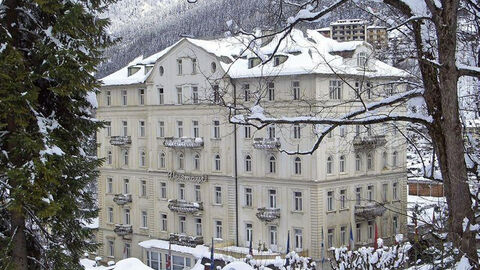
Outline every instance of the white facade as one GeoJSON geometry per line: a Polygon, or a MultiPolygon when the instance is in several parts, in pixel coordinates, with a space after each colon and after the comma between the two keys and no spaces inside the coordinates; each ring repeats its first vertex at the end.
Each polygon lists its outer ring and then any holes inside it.
{"type": "MultiPolygon", "coordinates": [[[[227,103],[231,103],[234,90],[237,95],[237,103],[250,107],[257,94],[265,93],[261,106],[275,114],[293,116],[311,109],[311,104],[338,104],[340,100],[357,98],[344,82],[339,85],[339,93],[331,93],[332,81],[339,81],[336,75],[307,72],[292,74],[274,73],[248,76],[238,68],[229,73],[226,61],[206,45],[209,41],[182,39],[173,46],[140,64],[132,63],[129,76],[126,68],[103,79],[106,83],[97,97],[99,104],[97,117],[112,124],[98,133],[98,155],[107,158],[99,179],[100,228],[97,237],[103,245],[98,254],[106,260],[118,260],[128,255],[140,258],[151,265],[151,254],[167,254],[167,250],[159,248],[144,249],[137,244],[148,239],[160,239],[192,245],[199,243],[209,244],[213,236],[220,245],[235,245],[247,247],[252,240],[254,249],[261,245],[275,252],[285,253],[288,231],[291,238],[291,248],[319,260],[322,235],[326,247],[348,245],[350,231],[352,227],[356,245],[373,244],[372,225],[376,222],[380,236],[389,239],[396,233],[405,231],[406,219],[401,213],[406,213],[406,196],[405,147],[391,126],[385,125],[369,128],[350,126],[335,129],[312,155],[289,155],[282,153],[277,149],[304,151],[312,146],[316,136],[311,126],[280,125],[259,130],[229,123],[229,110],[212,102],[215,98],[214,89],[219,89],[227,103]]],[[[367,45],[358,44],[351,51],[351,58],[341,60],[344,65],[357,65],[357,53],[370,51],[367,45]]],[[[379,85],[397,77],[380,75],[368,79],[372,84],[379,85]]],[[[337,115],[348,112],[353,107],[337,106],[328,114],[337,115]]],[[[184,262],[183,267],[193,266],[194,255],[180,254],[184,262]]],[[[345,80],[354,85],[359,77],[352,75],[345,80]]],[[[298,56],[289,54],[286,65],[298,56]]],[[[384,67],[373,61],[376,70],[384,67]]],[[[248,58],[241,63],[234,63],[248,65],[248,58]]],[[[320,116],[324,111],[316,111],[320,116]]]]}

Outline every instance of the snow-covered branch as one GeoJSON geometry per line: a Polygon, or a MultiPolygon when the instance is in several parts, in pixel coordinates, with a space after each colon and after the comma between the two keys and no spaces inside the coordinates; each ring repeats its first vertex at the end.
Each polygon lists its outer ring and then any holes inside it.
{"type": "Polygon", "coordinates": [[[457,68],[459,73],[459,76],[464,76],[479,77],[480,79],[480,67],[470,66],[461,64],[457,64],[457,68]]]}

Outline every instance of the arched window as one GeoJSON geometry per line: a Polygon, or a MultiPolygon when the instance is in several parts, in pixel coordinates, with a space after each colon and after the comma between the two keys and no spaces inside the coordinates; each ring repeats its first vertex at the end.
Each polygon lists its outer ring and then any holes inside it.
{"type": "Polygon", "coordinates": [[[165,153],[163,152],[162,151],[159,155],[159,168],[165,168],[166,164],[166,162],[165,153]]]}
{"type": "Polygon", "coordinates": [[[356,171],[360,171],[361,169],[361,162],[362,164],[361,158],[359,154],[358,153],[355,157],[355,169],[356,171]]]}
{"type": "Polygon", "coordinates": [[[367,156],[367,169],[369,170],[373,170],[373,156],[370,152],[367,156]]]}
{"type": "Polygon", "coordinates": [[[270,156],[269,161],[269,173],[276,173],[276,158],[274,156],[270,156]]]}
{"type": "Polygon", "coordinates": [[[301,173],[301,161],[300,157],[296,157],[294,161],[294,171],[296,175],[300,175],[301,173]]]}
{"type": "Polygon", "coordinates": [[[178,156],[178,169],[183,170],[184,168],[184,157],[183,153],[180,153],[178,156]]]}
{"type": "Polygon", "coordinates": [[[194,168],[195,170],[199,170],[200,168],[200,156],[199,154],[195,154],[193,162],[194,164],[194,168]]]}
{"type": "Polygon", "coordinates": [[[220,161],[220,156],[218,153],[216,156],[215,154],[214,161],[214,167],[215,171],[220,171],[221,168],[220,164],[221,166],[220,161]]]}
{"type": "Polygon", "coordinates": [[[333,159],[330,155],[327,159],[327,174],[332,174],[333,170],[333,159]]]}
{"type": "Polygon", "coordinates": [[[139,162],[141,167],[144,167],[146,164],[146,153],[143,151],[141,151],[140,154],[140,162],[139,162]]]}
{"type": "Polygon", "coordinates": [[[382,154],[382,168],[385,169],[387,168],[387,154],[388,153],[384,152],[382,154]]]}
{"type": "Polygon", "coordinates": [[[345,157],[343,154],[341,157],[340,155],[339,164],[339,168],[341,173],[345,172],[345,165],[346,167],[345,161],[345,157]]]}
{"type": "Polygon", "coordinates": [[[245,171],[247,172],[251,172],[252,168],[252,160],[250,155],[247,155],[245,158],[245,171]]]}
{"type": "Polygon", "coordinates": [[[393,167],[397,167],[398,159],[398,155],[397,151],[394,151],[392,155],[392,165],[393,167]]]}
{"type": "Polygon", "coordinates": [[[110,166],[112,163],[112,151],[108,151],[107,154],[107,161],[110,166]]]}
{"type": "Polygon", "coordinates": [[[124,165],[128,165],[129,156],[128,155],[128,150],[124,150],[123,154],[124,160],[124,165]]]}

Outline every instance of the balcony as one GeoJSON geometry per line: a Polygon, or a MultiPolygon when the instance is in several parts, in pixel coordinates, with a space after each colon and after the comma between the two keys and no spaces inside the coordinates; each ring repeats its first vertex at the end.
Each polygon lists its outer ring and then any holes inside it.
{"type": "Polygon", "coordinates": [[[116,224],[115,225],[114,232],[119,236],[124,236],[130,234],[132,234],[132,225],[116,224]]]}
{"type": "Polygon", "coordinates": [[[164,141],[164,146],[168,147],[177,148],[201,148],[205,145],[204,144],[203,138],[186,138],[182,137],[182,138],[167,137],[164,141]]]}
{"type": "Polygon", "coordinates": [[[254,148],[257,149],[268,149],[266,150],[273,149],[278,149],[281,145],[279,139],[280,138],[254,138],[253,145],[254,148]]]}
{"type": "Polygon", "coordinates": [[[172,199],[174,200],[169,200],[168,208],[172,211],[175,212],[188,214],[192,214],[196,216],[201,215],[203,210],[203,203],[201,202],[189,202],[182,200],[172,199]]]}
{"type": "Polygon", "coordinates": [[[130,145],[132,141],[131,140],[131,136],[111,136],[110,140],[110,144],[116,146],[128,146],[130,145]]]}
{"type": "Polygon", "coordinates": [[[382,205],[378,203],[372,202],[365,205],[356,205],[355,208],[355,217],[359,219],[370,220],[375,218],[379,216],[382,216],[386,209],[383,205],[382,205]]]}
{"type": "Polygon", "coordinates": [[[357,151],[362,150],[366,150],[368,151],[386,144],[386,140],[385,135],[377,135],[373,136],[356,136],[353,140],[353,145],[355,150],[357,151]]]}
{"type": "Polygon", "coordinates": [[[113,200],[118,205],[124,205],[132,202],[132,198],[131,194],[115,194],[113,200]]]}
{"type": "Polygon", "coordinates": [[[280,209],[278,208],[268,208],[264,207],[262,208],[258,208],[258,212],[256,214],[257,218],[261,220],[266,222],[270,222],[280,218],[280,209]]]}
{"type": "Polygon", "coordinates": [[[185,246],[192,247],[196,247],[197,245],[201,245],[205,242],[204,241],[202,236],[190,236],[182,234],[172,233],[171,232],[169,239],[170,243],[185,246]]]}

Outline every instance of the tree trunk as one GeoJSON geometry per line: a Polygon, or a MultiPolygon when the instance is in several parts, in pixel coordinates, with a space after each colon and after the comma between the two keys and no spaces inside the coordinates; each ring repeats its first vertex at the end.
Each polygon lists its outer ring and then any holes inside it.
{"type": "Polygon", "coordinates": [[[11,254],[12,254],[11,259],[13,265],[13,269],[18,270],[24,270],[28,269],[27,258],[27,248],[25,232],[24,233],[25,227],[25,219],[23,213],[16,210],[10,211],[11,217],[11,225],[12,245],[13,243],[11,254]]]}

